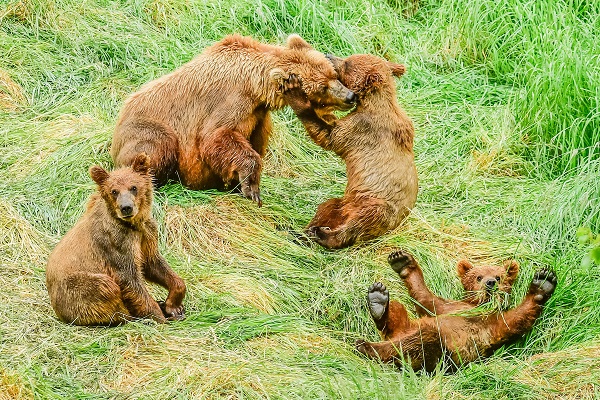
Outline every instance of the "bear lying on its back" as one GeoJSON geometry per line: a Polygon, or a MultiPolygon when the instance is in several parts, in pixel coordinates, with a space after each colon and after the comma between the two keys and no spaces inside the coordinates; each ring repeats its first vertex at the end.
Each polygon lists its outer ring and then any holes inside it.
{"type": "Polygon", "coordinates": [[[149,173],[148,157],[141,153],[133,161],[132,167],[125,167],[109,173],[97,165],[90,169],[91,176],[98,186],[99,193],[94,194],[88,204],[86,212],[76,224],[61,240],[50,255],[46,271],[46,281],[53,309],[62,321],[79,325],[115,325],[137,318],[151,318],[163,324],[168,319],[184,319],[184,312],[182,303],[186,290],[184,282],[169,266],[158,250],[158,235],[156,222],[151,215],[152,193],[152,178],[149,173]],[[166,301],[160,304],[151,297],[144,283],[144,279],[161,285],[169,291],[166,301]]]}
{"type": "Polygon", "coordinates": [[[411,120],[400,107],[396,99],[394,76],[400,76],[405,72],[405,67],[371,55],[359,54],[344,59],[328,56],[334,65],[340,81],[357,95],[356,109],[339,120],[327,112],[329,108],[312,101],[290,81],[288,90],[284,91],[284,98],[302,122],[315,143],[327,150],[332,150],[345,161],[348,183],[343,197],[331,199],[321,204],[306,229],[307,236],[326,248],[342,248],[352,245],[355,241],[371,239],[397,227],[406,217],[415,204],[418,188],[418,181],[413,152],[414,129],[411,120]]]}
{"type": "Polygon", "coordinates": [[[388,259],[392,267],[400,276],[408,287],[409,293],[420,306],[420,314],[429,313],[436,315],[411,320],[405,307],[396,301],[389,302],[389,294],[384,285],[379,282],[372,285],[368,294],[368,307],[375,323],[385,342],[371,343],[361,340],[356,341],[356,349],[369,357],[399,364],[408,363],[416,370],[424,369],[428,372],[433,371],[440,361],[444,360],[447,368],[451,370],[479,359],[491,356],[496,349],[517,340],[530,331],[542,311],[542,307],[555,291],[557,279],[553,271],[543,270],[536,272],[524,301],[517,307],[504,312],[482,313],[465,316],[449,314],[458,311],[471,309],[489,297],[490,290],[496,287],[503,291],[509,291],[518,271],[518,265],[512,261],[505,264],[505,269],[473,266],[459,263],[459,272],[465,267],[460,279],[482,294],[472,301],[456,302],[440,298],[432,294],[426,286],[419,266],[410,254],[399,251],[390,255],[388,259]]]}

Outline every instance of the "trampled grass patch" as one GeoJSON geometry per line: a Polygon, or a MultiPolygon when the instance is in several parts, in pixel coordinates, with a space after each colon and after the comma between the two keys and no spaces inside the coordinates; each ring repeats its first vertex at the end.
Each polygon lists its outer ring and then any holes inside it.
{"type": "MultiPolygon", "coordinates": [[[[600,267],[580,265],[587,249],[578,246],[575,234],[579,225],[600,232],[598,133],[598,42],[600,10],[594,1],[472,1],[468,0],[402,1],[228,0],[216,2],[173,0],[123,1],[13,0],[0,4],[0,320],[0,399],[59,398],[198,398],[495,399],[600,398],[597,340],[600,334],[600,267]],[[112,329],[72,327],[59,322],[52,311],[45,286],[44,265],[53,246],[80,216],[94,187],[87,173],[92,164],[112,166],[108,152],[116,116],[125,97],[140,85],[179,66],[213,42],[234,31],[279,44],[290,33],[299,33],[319,50],[343,56],[367,51],[407,65],[407,74],[398,81],[398,98],[416,125],[415,153],[421,183],[417,206],[404,225],[376,240],[337,252],[298,243],[292,233],[300,231],[323,200],[343,194],[346,176],[341,160],[313,144],[289,109],[277,113],[261,184],[265,205],[260,209],[234,192],[190,191],[175,182],[157,191],[153,211],[159,222],[161,252],[187,283],[186,320],[160,327],[147,320],[112,329]],[[430,376],[367,360],[352,350],[357,338],[378,338],[365,304],[366,289],[376,280],[386,283],[393,297],[411,304],[398,276],[387,266],[386,257],[397,246],[411,251],[422,265],[427,283],[439,295],[457,298],[461,293],[454,266],[464,256],[479,264],[513,258],[521,263],[521,273],[511,297],[511,304],[520,302],[536,269],[547,266],[556,270],[560,284],[533,331],[519,342],[451,376],[437,373],[430,376]]],[[[164,297],[163,289],[153,288],[153,295],[164,297]]]]}

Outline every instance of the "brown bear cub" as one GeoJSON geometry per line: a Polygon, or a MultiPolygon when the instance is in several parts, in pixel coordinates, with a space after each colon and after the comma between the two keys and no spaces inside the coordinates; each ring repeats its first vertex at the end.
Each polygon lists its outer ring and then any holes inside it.
{"type": "Polygon", "coordinates": [[[303,91],[311,100],[324,106],[348,109],[353,106],[355,95],[338,81],[336,71],[323,54],[315,50],[298,35],[290,35],[286,46],[262,44],[248,37],[231,35],[209,47],[202,53],[173,72],[146,84],[126,100],[118,119],[113,137],[111,154],[116,166],[130,166],[138,153],[145,152],[149,155],[157,186],[165,184],[168,179],[180,180],[186,187],[196,190],[213,188],[220,189],[239,184],[244,195],[261,205],[259,185],[262,164],[272,127],[269,111],[285,106],[282,94],[284,81],[291,73],[301,77],[303,91]]]}
{"type": "MultiPolygon", "coordinates": [[[[502,266],[475,266],[467,260],[460,260],[457,266],[457,272],[467,296],[461,301],[443,299],[433,294],[425,284],[422,270],[416,262],[411,262],[397,272],[403,280],[408,290],[409,295],[414,299],[417,307],[418,316],[439,315],[468,310],[491,300],[493,294],[509,294],[520,270],[517,262],[513,260],[506,260],[502,266]]],[[[396,263],[391,264],[394,269],[400,264],[396,263]]]]}
{"type": "Polygon", "coordinates": [[[294,80],[303,78],[291,77],[283,97],[302,122],[314,142],[325,149],[333,151],[345,161],[348,183],[343,197],[331,199],[321,204],[306,229],[306,235],[326,248],[341,248],[349,246],[357,241],[375,238],[400,225],[415,204],[418,190],[418,181],[413,152],[414,127],[411,121],[396,100],[394,76],[400,77],[405,71],[405,67],[371,55],[358,54],[342,59],[328,55],[338,73],[338,79],[357,95],[356,109],[342,118],[336,120],[325,105],[315,103],[296,87],[294,80]]]}
{"type": "Polygon", "coordinates": [[[453,302],[434,296],[423,282],[421,269],[411,255],[402,251],[391,253],[387,260],[408,286],[410,296],[424,308],[420,310],[436,314],[411,321],[405,307],[397,301],[389,302],[389,294],[384,285],[379,282],[372,285],[368,294],[368,308],[385,342],[371,343],[359,339],[356,343],[357,350],[371,358],[402,365],[407,362],[415,370],[423,369],[432,373],[441,360],[449,371],[478,359],[491,356],[495,350],[520,338],[531,330],[533,325],[542,312],[542,307],[554,292],[557,280],[554,272],[543,269],[536,272],[523,302],[513,309],[488,313],[469,313],[465,315],[449,314],[458,311],[471,309],[485,300],[493,288],[508,292],[517,274],[517,264],[513,261],[505,265],[505,269],[473,266],[469,264],[459,263],[459,271],[466,266],[461,278],[465,288],[481,294],[473,299],[463,302],[453,302]]]}
{"type": "Polygon", "coordinates": [[[160,324],[170,320],[179,320],[185,317],[182,303],[186,290],[184,282],[170,267],[158,251],[158,239],[157,224],[151,215],[152,195],[152,177],[149,172],[149,160],[146,154],[140,154],[133,161],[132,166],[119,169],[109,173],[97,165],[90,169],[90,175],[98,186],[98,192],[91,197],[85,213],[72,229],[63,237],[49,257],[46,273],[46,281],[53,309],[62,321],[78,325],[116,325],[137,318],[151,318],[160,324]],[[166,301],[159,303],[151,297],[145,285],[144,279],[165,287],[169,291],[166,301]]]}

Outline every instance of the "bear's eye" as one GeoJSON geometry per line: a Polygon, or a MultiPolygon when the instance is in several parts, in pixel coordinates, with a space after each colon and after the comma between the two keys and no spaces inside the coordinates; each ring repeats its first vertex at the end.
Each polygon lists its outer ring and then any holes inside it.
{"type": "Polygon", "coordinates": [[[118,195],[118,191],[115,189],[114,188],[111,192],[112,196],[116,196],[118,195]]]}
{"type": "Polygon", "coordinates": [[[477,279],[478,282],[481,282],[482,278],[482,276],[478,276],[477,279]]]}
{"type": "Polygon", "coordinates": [[[131,192],[135,194],[136,192],[137,194],[137,188],[136,186],[132,186],[130,189],[131,192]]]}
{"type": "Polygon", "coordinates": [[[498,276],[495,277],[496,281],[500,282],[498,281],[500,281],[500,277],[498,276]]]}

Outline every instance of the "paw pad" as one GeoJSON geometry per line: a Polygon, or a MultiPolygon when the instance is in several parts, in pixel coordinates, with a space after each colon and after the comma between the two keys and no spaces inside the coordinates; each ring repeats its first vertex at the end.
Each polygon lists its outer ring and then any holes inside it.
{"type": "Polygon", "coordinates": [[[540,301],[547,299],[552,295],[556,287],[557,281],[557,277],[554,271],[546,269],[542,269],[535,272],[534,277],[531,284],[531,288],[536,292],[535,300],[540,301]]]}
{"type": "Polygon", "coordinates": [[[406,267],[411,267],[414,263],[414,259],[411,254],[402,250],[399,250],[392,253],[388,256],[388,262],[391,266],[394,271],[401,275],[401,277],[404,277],[402,273],[406,267]]]}
{"type": "Polygon", "coordinates": [[[389,300],[389,292],[384,285],[380,282],[375,282],[369,289],[367,297],[369,310],[374,320],[376,321],[380,320],[383,316],[388,306],[389,300]]]}

